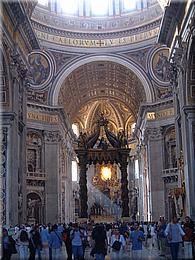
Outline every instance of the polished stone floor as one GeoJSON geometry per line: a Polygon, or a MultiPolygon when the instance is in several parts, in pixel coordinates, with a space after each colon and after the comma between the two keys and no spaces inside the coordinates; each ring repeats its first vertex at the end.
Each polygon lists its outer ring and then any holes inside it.
{"type": "MultiPolygon", "coordinates": [[[[160,260],[167,259],[171,259],[170,255],[168,250],[167,249],[166,256],[159,256],[159,252],[157,248],[155,247],[143,247],[142,254],[140,258],[132,256],[132,252],[129,245],[126,250],[122,252],[117,256],[110,250],[108,248],[108,253],[105,260],[119,260],[136,259],[134,260],[143,259],[153,260],[155,259],[160,260]]],[[[91,257],[90,254],[91,248],[86,248],[85,255],[85,260],[92,260],[96,258],[91,257]]],[[[63,244],[62,250],[62,254],[60,258],[61,259],[67,259],[66,250],[63,244]]],[[[183,254],[183,250],[181,246],[179,254],[179,259],[184,259],[183,254]]],[[[16,260],[20,258],[19,257],[18,255],[12,255],[12,260],[16,260]]],[[[36,260],[39,258],[37,257],[36,257],[36,260]]]]}

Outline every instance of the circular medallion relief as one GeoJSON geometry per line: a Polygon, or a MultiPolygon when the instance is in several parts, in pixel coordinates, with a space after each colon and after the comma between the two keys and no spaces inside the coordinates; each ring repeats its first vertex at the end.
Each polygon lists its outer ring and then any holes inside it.
{"type": "Polygon", "coordinates": [[[39,88],[44,87],[47,85],[51,78],[51,67],[52,63],[50,58],[49,57],[49,56],[42,52],[33,52],[28,56],[29,68],[29,81],[31,86],[39,88]]]}
{"type": "Polygon", "coordinates": [[[164,47],[161,47],[153,52],[151,55],[150,63],[150,67],[149,69],[151,73],[151,75],[156,82],[162,86],[164,85],[165,86],[169,85],[169,77],[168,79],[169,71],[169,63],[168,59],[169,55],[169,49],[164,47]]]}

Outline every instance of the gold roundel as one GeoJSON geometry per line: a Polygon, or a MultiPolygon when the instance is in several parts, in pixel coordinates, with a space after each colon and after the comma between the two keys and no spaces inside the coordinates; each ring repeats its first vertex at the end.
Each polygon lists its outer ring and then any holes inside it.
{"type": "Polygon", "coordinates": [[[168,76],[169,68],[169,63],[168,59],[169,55],[169,49],[167,48],[162,48],[155,52],[152,59],[152,65],[151,63],[152,69],[152,71],[155,79],[158,81],[165,83],[169,82],[168,76]]]}
{"type": "Polygon", "coordinates": [[[48,59],[45,55],[40,52],[32,52],[28,57],[30,77],[29,78],[30,84],[34,86],[40,86],[47,83],[48,80],[50,75],[50,63],[48,59]]]}

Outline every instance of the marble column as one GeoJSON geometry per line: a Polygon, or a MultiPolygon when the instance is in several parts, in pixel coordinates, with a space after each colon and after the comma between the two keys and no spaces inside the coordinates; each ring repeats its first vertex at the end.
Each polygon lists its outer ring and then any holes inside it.
{"type": "Polygon", "coordinates": [[[149,196],[150,196],[149,200],[150,200],[149,204],[151,212],[151,219],[152,221],[156,221],[160,218],[158,217],[165,214],[164,197],[164,185],[162,177],[163,163],[163,147],[164,147],[162,131],[161,127],[150,127],[146,128],[145,133],[147,148],[148,167],[149,173],[148,171],[149,177],[149,191],[150,189],[149,196]]]}

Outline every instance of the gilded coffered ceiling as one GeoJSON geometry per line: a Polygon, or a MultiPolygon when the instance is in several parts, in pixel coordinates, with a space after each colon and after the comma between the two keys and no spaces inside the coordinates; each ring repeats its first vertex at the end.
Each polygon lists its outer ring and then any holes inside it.
{"type": "Polygon", "coordinates": [[[92,62],[84,65],[78,68],[69,75],[64,82],[63,86],[61,88],[58,101],[59,105],[63,106],[65,109],[72,122],[79,121],[84,128],[92,128],[94,119],[97,118],[97,113],[103,112],[113,123],[116,128],[124,127],[131,116],[132,122],[136,120],[138,110],[141,103],[146,101],[146,98],[143,86],[140,80],[133,72],[122,65],[113,62],[103,61],[99,62],[92,62]]]}

